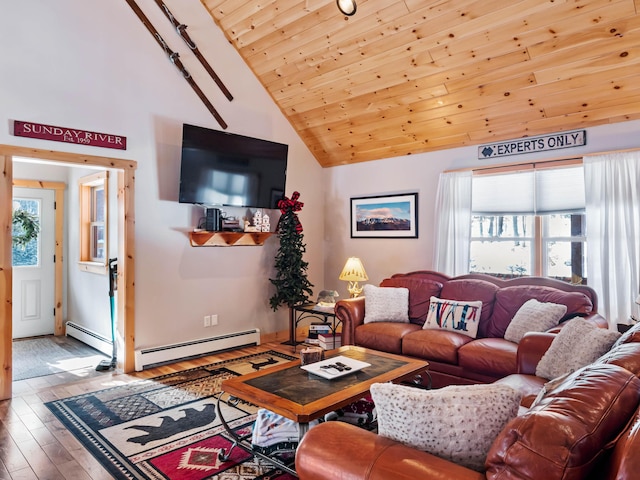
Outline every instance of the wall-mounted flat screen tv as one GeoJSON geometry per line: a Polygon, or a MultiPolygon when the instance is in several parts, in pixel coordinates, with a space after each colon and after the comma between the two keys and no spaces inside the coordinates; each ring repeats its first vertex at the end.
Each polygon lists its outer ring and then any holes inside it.
{"type": "Polygon", "coordinates": [[[184,124],[182,146],[179,197],[179,202],[197,204],[205,206],[226,206],[268,208],[277,209],[277,203],[283,196],[285,191],[288,145],[250,137],[184,124]]]}

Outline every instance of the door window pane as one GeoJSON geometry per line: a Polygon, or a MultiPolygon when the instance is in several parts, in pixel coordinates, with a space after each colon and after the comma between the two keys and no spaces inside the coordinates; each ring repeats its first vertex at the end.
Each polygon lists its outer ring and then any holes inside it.
{"type": "MultiPolygon", "coordinates": [[[[40,242],[39,244],[40,234],[37,237],[31,240],[25,245],[12,244],[12,263],[13,267],[35,266],[39,266],[40,262],[40,242]]],[[[41,223],[41,210],[40,201],[36,199],[13,198],[13,211],[23,210],[35,216],[39,224],[41,223]]],[[[24,229],[19,225],[12,225],[12,236],[18,236],[24,234],[24,229]]]]}

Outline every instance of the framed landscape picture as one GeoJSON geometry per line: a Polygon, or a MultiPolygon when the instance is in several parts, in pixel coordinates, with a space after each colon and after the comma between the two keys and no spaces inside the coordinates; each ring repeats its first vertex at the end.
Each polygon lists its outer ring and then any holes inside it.
{"type": "Polygon", "coordinates": [[[408,194],[351,198],[351,238],[418,238],[417,203],[418,193],[408,194]]]}

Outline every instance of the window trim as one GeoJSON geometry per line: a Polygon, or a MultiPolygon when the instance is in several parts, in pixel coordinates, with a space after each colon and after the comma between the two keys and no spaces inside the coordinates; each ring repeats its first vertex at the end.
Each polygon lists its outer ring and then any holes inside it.
{"type": "Polygon", "coordinates": [[[78,180],[79,198],[79,255],[78,266],[81,271],[104,275],[108,274],[109,243],[108,239],[109,211],[109,193],[108,195],[109,172],[106,170],[82,177],[78,180]],[[92,237],[91,233],[92,221],[92,201],[93,189],[97,186],[102,186],[104,190],[105,204],[104,220],[105,252],[105,256],[104,261],[97,261],[92,258],[92,252],[91,243],[92,237]]]}

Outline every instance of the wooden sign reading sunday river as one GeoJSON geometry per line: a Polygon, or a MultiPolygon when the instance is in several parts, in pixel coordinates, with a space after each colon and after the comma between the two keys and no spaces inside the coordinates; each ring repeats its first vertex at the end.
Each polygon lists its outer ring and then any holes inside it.
{"type": "Polygon", "coordinates": [[[126,137],[110,134],[86,131],[70,128],[54,126],[14,120],[14,135],[18,136],[85,145],[126,150],[126,137]]]}

